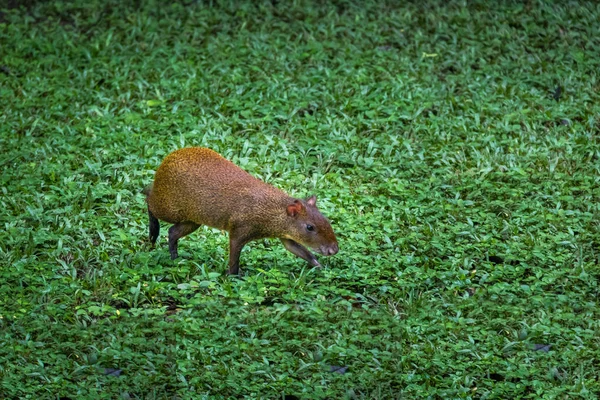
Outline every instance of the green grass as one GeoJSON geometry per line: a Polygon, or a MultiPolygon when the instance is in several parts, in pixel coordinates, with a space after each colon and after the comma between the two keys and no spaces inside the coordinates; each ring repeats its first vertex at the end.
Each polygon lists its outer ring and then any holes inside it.
{"type": "Polygon", "coordinates": [[[47,2],[2,10],[0,17],[0,191],[0,398],[124,399],[253,398],[593,398],[600,393],[600,310],[598,306],[600,246],[600,6],[591,2],[434,2],[418,3],[333,1],[324,5],[305,1],[251,2],[119,2],[47,2]],[[166,153],[192,144],[211,147],[256,176],[299,197],[315,193],[338,235],[341,250],[334,258],[320,258],[325,269],[313,269],[274,241],[255,242],[242,252],[242,279],[226,277],[227,235],[205,228],[180,241],[181,259],[169,260],[164,227],[156,250],[147,245],[147,218],[142,191],[166,153]],[[347,367],[345,373],[332,372],[332,367],[347,367]]]}

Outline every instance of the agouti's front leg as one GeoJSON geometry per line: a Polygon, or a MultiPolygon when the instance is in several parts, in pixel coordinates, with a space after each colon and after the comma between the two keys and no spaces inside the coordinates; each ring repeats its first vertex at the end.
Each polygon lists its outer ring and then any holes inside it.
{"type": "Polygon", "coordinates": [[[314,266],[319,267],[321,266],[314,255],[310,251],[300,244],[290,239],[280,239],[283,244],[287,250],[299,257],[304,259],[314,266]]]}
{"type": "Polygon", "coordinates": [[[239,261],[242,248],[250,241],[250,238],[242,233],[234,230],[229,232],[230,250],[229,254],[228,273],[231,275],[239,275],[239,261]]]}

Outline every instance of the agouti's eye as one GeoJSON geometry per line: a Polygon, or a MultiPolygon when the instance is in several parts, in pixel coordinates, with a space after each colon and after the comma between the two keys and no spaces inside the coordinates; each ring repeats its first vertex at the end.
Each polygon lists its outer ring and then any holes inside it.
{"type": "Polygon", "coordinates": [[[307,224],[306,229],[309,231],[314,231],[314,226],[313,226],[309,224],[307,224]]]}

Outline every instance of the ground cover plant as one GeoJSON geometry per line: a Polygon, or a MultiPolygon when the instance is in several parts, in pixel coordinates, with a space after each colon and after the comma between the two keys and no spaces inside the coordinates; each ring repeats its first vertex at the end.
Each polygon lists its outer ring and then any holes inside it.
{"type": "Polygon", "coordinates": [[[301,1],[243,2],[30,1],[5,3],[0,13],[0,344],[0,398],[291,398],[595,398],[599,391],[600,313],[598,306],[600,243],[600,80],[600,8],[596,2],[314,2],[301,1]],[[321,210],[330,217],[340,243],[339,255],[320,259],[325,268],[315,270],[270,241],[257,242],[243,250],[241,278],[226,277],[227,236],[207,227],[180,241],[180,259],[170,261],[164,228],[154,251],[147,244],[147,217],[142,192],[165,154],[191,144],[211,147],[258,177],[296,196],[318,195],[321,210]]]}

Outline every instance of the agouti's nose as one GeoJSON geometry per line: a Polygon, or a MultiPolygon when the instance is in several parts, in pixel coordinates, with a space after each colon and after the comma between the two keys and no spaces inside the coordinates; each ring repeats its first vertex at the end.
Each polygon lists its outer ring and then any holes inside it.
{"type": "Polygon", "coordinates": [[[335,243],[334,244],[326,248],[325,249],[324,253],[326,256],[330,256],[335,255],[338,251],[339,250],[338,245],[339,244],[335,243]]]}

